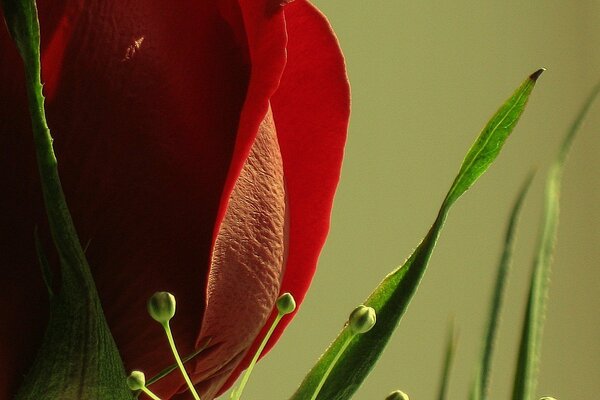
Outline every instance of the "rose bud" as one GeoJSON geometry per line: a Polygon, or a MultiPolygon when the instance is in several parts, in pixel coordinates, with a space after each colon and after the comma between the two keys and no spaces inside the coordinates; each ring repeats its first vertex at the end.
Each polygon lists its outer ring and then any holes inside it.
{"type": "MultiPolygon", "coordinates": [[[[158,290],[167,290],[177,297],[177,313],[170,322],[181,355],[190,354],[209,338],[209,347],[185,365],[203,400],[209,400],[228,388],[248,363],[275,314],[275,302],[281,293],[291,292],[299,305],[308,289],[328,229],[333,196],[339,177],[349,113],[349,92],[342,55],[327,20],[309,2],[297,0],[288,4],[267,0],[184,0],[166,3],[162,0],[101,1],[39,0],[42,66],[48,124],[52,132],[62,184],[81,241],[93,273],[104,310],[127,371],[142,370],[148,378],[174,362],[161,328],[145,312],[147,299],[158,290]]],[[[51,245],[37,174],[22,64],[5,28],[0,29],[0,253],[0,298],[5,310],[0,330],[0,398],[12,398],[23,380],[41,342],[48,315],[48,298],[36,257],[33,235],[36,224],[52,267],[57,271],[58,260],[51,245]]],[[[187,399],[186,386],[180,374],[172,373],[150,387],[162,399],[187,399]]],[[[287,317],[278,327],[270,344],[274,343],[288,321],[287,317]]],[[[60,290],[60,276],[55,273],[55,290],[60,290]]]]}

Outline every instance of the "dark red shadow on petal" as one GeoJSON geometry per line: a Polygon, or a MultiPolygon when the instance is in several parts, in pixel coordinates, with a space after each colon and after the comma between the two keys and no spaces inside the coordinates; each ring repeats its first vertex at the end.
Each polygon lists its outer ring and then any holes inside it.
{"type": "MultiPolygon", "coordinates": [[[[249,72],[244,53],[227,22],[221,16],[214,2],[178,1],[177,8],[161,0],[103,1],[70,2],[60,15],[40,7],[42,26],[50,14],[58,27],[67,15],[69,26],[55,35],[48,33],[45,74],[55,87],[48,101],[48,121],[54,135],[62,182],[83,245],[89,244],[87,254],[98,287],[104,310],[128,370],[141,368],[149,377],[173,361],[161,328],[146,313],[146,301],[154,291],[167,290],[177,295],[178,309],[172,327],[182,355],[194,349],[203,309],[207,271],[215,221],[237,134],[240,111],[246,96],[249,72]]],[[[0,150],[11,149],[0,173],[2,187],[15,187],[1,200],[2,248],[12,249],[0,262],[9,273],[2,278],[3,303],[16,305],[3,324],[2,339],[7,338],[15,354],[1,357],[2,371],[15,371],[7,378],[5,398],[10,398],[25,373],[39,343],[45,322],[47,301],[33,249],[33,225],[44,220],[37,183],[29,119],[20,82],[13,84],[19,65],[2,32],[0,39],[2,62],[0,70],[2,96],[0,112],[0,150]]],[[[181,386],[181,378],[174,373],[157,385],[159,395],[172,393],[181,386]]]]}

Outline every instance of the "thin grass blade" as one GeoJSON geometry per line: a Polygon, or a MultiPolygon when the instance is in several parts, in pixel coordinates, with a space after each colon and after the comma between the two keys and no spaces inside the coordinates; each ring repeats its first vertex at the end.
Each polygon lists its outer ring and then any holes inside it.
{"type": "MultiPolygon", "coordinates": [[[[368,374],[376,362],[405,311],[424,273],[448,213],[452,205],[494,161],[508,136],[514,128],[523,111],[537,79],[544,70],[538,70],[530,76],[500,108],[485,127],[469,151],[438,213],[436,220],[421,243],[403,265],[388,275],[363,304],[375,308],[378,322],[372,330],[355,338],[350,344],[331,372],[316,400],[344,400],[350,398],[368,374]]],[[[333,361],[343,345],[348,330],[346,326],[307,375],[297,391],[292,396],[292,400],[301,400],[310,399],[325,372],[333,361]]]]}
{"type": "Polygon", "coordinates": [[[541,347],[541,338],[545,316],[546,302],[549,286],[550,269],[556,240],[559,214],[559,206],[561,182],[566,159],[574,139],[593,103],[600,93],[600,82],[594,88],[570,128],[562,143],[557,156],[551,167],[547,178],[541,227],[536,248],[536,255],[534,259],[527,306],[524,320],[513,390],[513,400],[532,400],[535,392],[541,347]]]}
{"type": "Polygon", "coordinates": [[[455,352],[457,345],[457,335],[453,321],[449,327],[448,331],[444,361],[442,368],[442,372],[438,392],[438,400],[446,400],[448,390],[450,374],[454,357],[455,352]]]}
{"type": "Polygon", "coordinates": [[[472,388],[470,396],[471,400],[483,400],[488,397],[491,366],[491,362],[495,345],[500,313],[502,306],[507,278],[512,263],[516,230],[523,202],[530,187],[534,175],[532,172],[526,179],[513,206],[505,233],[503,251],[498,266],[493,294],[484,337],[483,348],[477,371],[477,375],[472,388]]]}

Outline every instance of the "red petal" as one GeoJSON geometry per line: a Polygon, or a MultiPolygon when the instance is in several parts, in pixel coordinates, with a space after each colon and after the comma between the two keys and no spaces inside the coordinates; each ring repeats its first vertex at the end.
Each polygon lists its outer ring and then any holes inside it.
{"type": "MultiPolygon", "coordinates": [[[[349,116],[349,88],[343,58],[337,41],[325,17],[308,2],[298,0],[284,7],[288,36],[287,52],[288,61],[278,90],[272,98],[272,107],[282,153],[290,217],[289,247],[285,273],[281,292],[291,292],[299,305],[303,299],[314,274],[318,257],[328,232],[333,196],[338,183],[349,116]]],[[[227,381],[221,392],[230,386],[249,362],[269,326],[268,322],[243,361],[227,381]]],[[[291,318],[286,316],[269,342],[267,350],[274,344],[291,318]]]]}
{"type": "MultiPolygon", "coordinates": [[[[288,62],[278,91],[272,99],[274,117],[282,153],[291,216],[290,245],[289,256],[281,291],[293,293],[298,304],[302,302],[314,274],[318,258],[329,230],[331,212],[334,196],[339,180],[350,112],[350,91],[343,57],[337,40],[324,15],[308,2],[298,0],[285,7],[288,36],[288,62]]],[[[282,332],[283,324],[278,331],[282,332]]]]}
{"type": "MultiPolygon", "coordinates": [[[[219,8],[212,2],[181,1],[175,10],[160,0],[115,2],[87,1],[42,2],[39,13],[42,25],[44,76],[47,82],[49,123],[55,135],[63,182],[82,241],[90,241],[88,253],[109,321],[128,368],[142,368],[150,376],[171,360],[160,329],[145,314],[145,300],[156,290],[172,290],[178,298],[178,314],[172,324],[181,353],[190,353],[196,340],[202,308],[209,254],[230,209],[228,202],[278,84],[285,61],[285,34],[283,16],[270,1],[222,1],[219,8]]],[[[347,89],[341,56],[325,21],[309,5],[289,5],[290,63],[278,92],[272,100],[290,198],[291,238],[290,256],[283,285],[301,300],[310,280],[327,229],[331,199],[339,171],[347,114],[347,89]],[[324,56],[322,71],[311,70],[316,64],[300,53],[315,39],[310,56],[324,56]],[[328,170],[318,179],[326,185],[307,191],[320,167],[328,170]],[[302,139],[302,127],[316,136],[302,139]],[[298,83],[301,76],[309,76],[309,82],[298,83]],[[325,159],[310,152],[325,151],[325,159]]],[[[31,234],[33,224],[43,222],[20,69],[16,55],[5,36],[0,35],[2,95],[12,100],[0,106],[0,148],[15,149],[3,161],[0,182],[14,189],[0,201],[0,217],[9,219],[2,231],[4,277],[2,302],[20,305],[7,318],[0,333],[16,352],[1,359],[3,370],[15,373],[3,376],[0,391],[10,397],[31,358],[44,323],[46,301],[32,247],[31,234]]],[[[263,299],[259,317],[246,320],[253,326],[244,337],[233,336],[234,329],[224,333],[221,341],[235,344],[228,353],[242,354],[275,298],[275,278],[263,299]]],[[[226,321],[241,313],[222,302],[209,302],[203,332],[213,336],[220,325],[215,315],[230,315],[226,321]]],[[[240,357],[225,366],[216,346],[212,351],[224,374],[203,383],[212,392],[217,389],[240,357]]],[[[180,387],[181,379],[174,373],[158,385],[167,396],[180,387]]],[[[195,379],[205,379],[207,364],[195,369],[195,379]]],[[[211,288],[230,282],[214,274],[211,288]]]]}

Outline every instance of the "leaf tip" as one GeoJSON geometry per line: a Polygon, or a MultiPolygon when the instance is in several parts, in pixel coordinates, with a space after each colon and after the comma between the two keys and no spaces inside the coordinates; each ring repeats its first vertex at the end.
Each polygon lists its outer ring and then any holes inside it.
{"type": "Polygon", "coordinates": [[[546,68],[541,68],[531,74],[529,78],[533,81],[536,82],[540,75],[545,71],[546,71],[546,68]]]}

